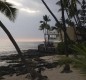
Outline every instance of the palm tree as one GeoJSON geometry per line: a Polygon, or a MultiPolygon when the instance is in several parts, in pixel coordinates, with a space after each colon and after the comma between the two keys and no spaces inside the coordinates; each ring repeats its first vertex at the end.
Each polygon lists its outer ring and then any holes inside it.
{"type": "MultiPolygon", "coordinates": [[[[66,19],[68,26],[73,27],[74,31],[76,35],[76,39],[78,42],[78,39],[76,31],[76,24],[78,27],[78,24],[80,20],[78,19],[78,15],[77,4],[81,5],[81,2],[78,0],[64,0],[63,3],[65,12],[66,12],[68,18],[66,19]],[[74,22],[74,20],[75,20],[75,21],[74,22]]],[[[58,1],[56,4],[60,6],[61,6],[61,1],[58,1]]],[[[59,9],[60,12],[62,9],[59,9]]]]}
{"type": "MultiPolygon", "coordinates": [[[[19,47],[13,37],[9,31],[0,20],[0,26],[4,31],[7,35],[10,40],[16,49],[18,53],[18,54],[22,61],[25,65],[28,72],[29,73],[30,73],[32,77],[33,73],[36,73],[37,75],[37,72],[28,66],[30,66],[30,64],[28,64],[28,62],[27,62],[22,54],[22,53],[19,47]]],[[[7,2],[0,0],[0,11],[8,18],[12,21],[14,21],[16,17],[16,13],[17,9],[12,7],[13,5],[7,2]]],[[[32,61],[28,61],[30,62],[32,61]]],[[[40,74],[39,73],[39,75],[40,75],[40,74]]],[[[33,80],[33,79],[32,78],[32,80],[33,80]]]]}
{"type": "MultiPolygon", "coordinates": [[[[42,2],[45,6],[49,12],[55,20],[58,25],[58,26],[62,26],[55,15],[54,14],[50,9],[44,0],[41,0],[42,2]]],[[[65,32],[66,35],[68,40],[70,40],[69,35],[68,37],[67,31],[66,33],[63,27],[61,27],[62,31],[65,32]]]]}
{"type": "MultiPolygon", "coordinates": [[[[17,9],[12,7],[13,5],[7,2],[1,0],[0,3],[0,9],[1,13],[2,13],[8,18],[12,21],[14,21],[16,17],[16,15],[17,9]]],[[[24,61],[24,56],[23,58],[22,53],[19,47],[14,39],[11,34],[1,21],[0,22],[0,26],[5,32],[15,47],[22,61],[24,61]]]]}
{"type": "MultiPolygon", "coordinates": [[[[46,38],[45,34],[45,30],[44,26],[45,28],[45,23],[43,23],[39,26],[39,30],[43,30],[44,38],[45,44],[46,42],[46,38]]],[[[40,22],[41,24],[41,21],[40,22]]]]}
{"type": "Polygon", "coordinates": [[[64,38],[65,42],[64,40],[65,44],[65,49],[66,51],[65,50],[66,56],[68,56],[67,49],[67,37],[65,31],[66,33],[66,24],[65,15],[64,10],[65,12],[64,0],[60,0],[61,4],[62,14],[62,21],[65,32],[64,33],[64,38]]]}
{"type": "MultiPolygon", "coordinates": [[[[34,66],[35,68],[35,64],[31,62],[33,61],[31,60],[29,60],[27,61],[22,54],[22,53],[19,47],[13,37],[9,31],[0,20],[0,26],[4,31],[7,35],[10,40],[16,49],[18,53],[18,54],[22,61],[25,65],[28,72],[28,74],[29,72],[31,76],[31,80],[34,80],[37,76],[38,78],[41,77],[43,76],[35,70],[34,66]],[[34,67],[32,67],[31,65],[32,63],[34,67]]],[[[12,21],[14,21],[16,17],[16,13],[17,9],[12,7],[14,6],[13,5],[8,3],[8,2],[5,1],[7,0],[1,1],[3,0],[0,0],[0,11],[8,18],[12,21]]]]}
{"type": "Polygon", "coordinates": [[[50,21],[49,16],[45,15],[43,17],[43,21],[40,21],[41,24],[40,29],[41,30],[43,30],[45,42],[45,46],[46,44],[46,33],[48,36],[48,40],[47,40],[49,43],[49,37],[48,32],[50,28],[50,25],[47,23],[50,21]]]}
{"type": "Polygon", "coordinates": [[[50,28],[50,25],[47,23],[50,21],[49,16],[45,15],[44,17],[43,15],[43,19],[45,23],[45,30],[47,31],[44,33],[48,35],[48,43],[49,41],[49,36],[48,32],[50,28]]]}
{"type": "MultiPolygon", "coordinates": [[[[61,27],[63,26],[58,26],[57,22],[55,25],[55,28],[60,35],[61,42],[63,42],[62,30],[61,27]]],[[[62,24],[61,22],[60,24],[62,24]]]]}
{"type": "MultiPolygon", "coordinates": [[[[67,58],[69,55],[67,49],[68,51],[68,47],[67,40],[68,42],[67,38],[66,33],[65,34],[66,30],[65,17],[64,11],[64,7],[63,2],[65,1],[61,0],[60,0],[61,2],[62,15],[62,22],[64,29],[64,40],[65,48],[64,46],[65,50],[66,51],[64,51],[66,55],[67,58]]],[[[70,68],[69,64],[66,63],[64,68],[62,72],[70,72],[70,68]]]]}
{"type": "MultiPolygon", "coordinates": [[[[65,42],[64,40],[65,46],[65,51],[67,58],[68,56],[69,55],[67,49],[68,51],[67,41],[68,43],[67,38],[66,34],[65,36],[66,28],[66,23],[64,11],[66,10],[67,15],[69,20],[69,22],[71,22],[71,18],[75,16],[76,16],[78,20],[78,14],[76,14],[77,8],[76,2],[79,0],[60,0],[61,9],[62,13],[62,21],[65,32],[64,33],[64,38],[65,42]]],[[[65,64],[65,66],[63,72],[68,71],[66,72],[70,72],[70,68],[69,64],[65,64]]]]}

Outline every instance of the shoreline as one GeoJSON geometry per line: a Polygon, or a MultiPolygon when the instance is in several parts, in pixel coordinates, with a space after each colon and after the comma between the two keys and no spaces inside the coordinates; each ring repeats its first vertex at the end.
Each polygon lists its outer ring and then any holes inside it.
{"type": "MultiPolygon", "coordinates": [[[[85,78],[82,74],[81,75],[79,71],[71,67],[71,69],[74,71],[71,73],[61,73],[61,72],[63,68],[63,67],[56,66],[58,67],[56,67],[55,65],[51,67],[50,66],[46,66],[45,70],[43,72],[42,70],[42,75],[47,76],[49,80],[65,80],[63,79],[70,80],[86,80],[86,76],[85,78]]],[[[11,65],[4,67],[0,67],[0,71],[3,70],[2,69],[9,72],[3,73],[3,71],[1,72],[0,73],[0,76],[1,74],[3,78],[6,78],[1,80],[27,80],[29,79],[25,78],[27,74],[27,70],[26,72],[25,69],[24,64],[11,64],[11,65]],[[15,71],[17,71],[16,75],[15,72],[15,71]]],[[[47,63],[47,64],[51,65],[51,63],[52,63],[61,57],[61,55],[57,55],[52,53],[53,54],[49,53],[51,54],[48,53],[47,55],[44,55],[45,54],[47,53],[42,53],[40,54],[44,54],[37,57],[41,57],[39,58],[41,59],[43,63],[47,63]]],[[[9,63],[13,63],[11,62],[16,63],[22,63],[20,61],[16,61],[19,59],[18,54],[13,54],[9,56],[3,56],[2,61],[3,59],[3,61],[7,59],[7,60],[11,60],[13,61],[8,61],[9,63]]],[[[33,56],[31,57],[31,54],[37,51],[38,50],[34,50],[30,49],[32,50],[27,50],[25,54],[23,55],[26,56],[28,58],[27,56],[29,56],[29,58],[36,58],[33,56]],[[30,56],[28,54],[31,52],[30,56]]],[[[38,60],[37,62],[39,62],[38,60]]]]}
{"type": "MultiPolygon", "coordinates": [[[[61,71],[62,71],[63,67],[60,67],[59,66],[54,68],[46,69],[46,70],[42,71],[42,74],[43,76],[47,76],[49,80],[86,80],[86,76],[83,75],[83,74],[80,74],[80,70],[76,69],[75,68],[71,67],[72,70],[74,71],[70,73],[61,73],[61,71]]],[[[29,80],[26,78],[27,75],[26,74],[23,74],[23,75],[18,75],[17,77],[16,74],[10,76],[10,75],[5,75],[5,76],[3,76],[3,78],[6,78],[1,80],[29,80]]],[[[55,56],[45,56],[45,57],[41,57],[42,59],[45,59],[45,60],[52,62],[52,60],[55,58],[55,56]],[[52,58],[54,58],[52,59],[52,58]]]]}

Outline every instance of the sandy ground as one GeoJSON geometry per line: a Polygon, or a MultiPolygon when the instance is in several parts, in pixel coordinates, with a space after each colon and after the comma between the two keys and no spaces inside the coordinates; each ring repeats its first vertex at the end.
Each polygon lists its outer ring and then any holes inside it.
{"type": "MultiPolygon", "coordinates": [[[[43,72],[43,76],[44,75],[48,76],[48,80],[86,80],[86,77],[84,75],[80,74],[78,70],[71,69],[74,71],[71,73],[60,73],[62,68],[55,68],[53,69],[47,69],[47,70],[43,72]]],[[[8,76],[4,76],[5,79],[2,80],[29,80],[25,78],[27,76],[25,75],[18,76],[14,75],[11,77],[7,75],[8,76]]]]}
{"type": "MultiPolygon", "coordinates": [[[[56,68],[50,69],[46,69],[42,74],[46,76],[48,76],[48,80],[86,80],[86,77],[84,75],[80,74],[81,73],[77,70],[72,68],[70,69],[74,72],[70,73],[59,73],[61,72],[63,68],[62,67],[58,67],[56,68]]],[[[2,80],[29,80],[24,77],[27,75],[23,75],[19,76],[14,75],[11,77],[7,75],[8,76],[4,76],[5,79],[2,80]]],[[[45,60],[53,62],[51,61],[56,60],[57,56],[48,56],[46,57],[42,57],[42,59],[46,59],[45,60]],[[56,58],[55,59],[55,57],[56,57],[56,58]]],[[[58,56],[58,58],[59,58],[59,57],[58,56]]]]}
{"type": "Polygon", "coordinates": [[[25,79],[26,75],[22,75],[18,76],[15,75],[11,76],[8,75],[3,77],[4,79],[1,80],[29,80],[27,79],[26,77],[25,79]]]}
{"type": "Polygon", "coordinates": [[[62,68],[53,68],[55,69],[47,70],[44,72],[44,75],[47,75],[49,79],[50,80],[86,80],[86,77],[79,73],[79,71],[77,70],[71,69],[74,71],[71,73],[61,73],[62,68]]]}

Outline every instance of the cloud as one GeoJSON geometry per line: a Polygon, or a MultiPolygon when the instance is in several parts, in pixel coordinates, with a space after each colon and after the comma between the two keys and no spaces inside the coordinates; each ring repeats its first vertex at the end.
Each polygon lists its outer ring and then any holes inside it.
{"type": "Polygon", "coordinates": [[[13,4],[16,6],[24,6],[20,3],[15,1],[9,0],[6,1],[13,4]]]}
{"type": "Polygon", "coordinates": [[[20,8],[20,10],[28,13],[37,13],[41,11],[36,10],[32,10],[28,8],[20,8]]]}
{"type": "Polygon", "coordinates": [[[21,3],[22,0],[18,0],[21,2],[19,2],[15,0],[16,1],[8,0],[6,1],[13,4],[21,11],[23,11],[27,13],[34,14],[41,12],[38,10],[33,9],[29,8],[22,3],[24,2],[21,3]]]}
{"type": "MultiPolygon", "coordinates": [[[[41,19],[42,21],[43,15],[48,14],[46,15],[50,15],[50,14],[47,10],[46,8],[41,1],[42,0],[5,0],[8,2],[13,4],[14,6],[15,7],[19,9],[19,11],[17,15],[17,17],[15,21],[15,23],[12,23],[3,16],[0,16],[2,21],[6,26],[7,28],[8,26],[8,30],[11,32],[15,39],[26,39],[24,40],[29,39],[33,39],[33,40],[41,38],[39,39],[43,39],[43,35],[42,31],[39,30],[40,22],[41,19]]],[[[50,8],[54,13],[55,15],[55,12],[57,17],[61,15],[58,15],[56,9],[57,11],[57,6],[54,5],[56,4],[52,2],[55,0],[51,1],[53,0],[49,1],[51,0],[46,0],[47,3],[50,8]]],[[[51,25],[54,25],[55,23],[55,22],[52,17],[51,15],[50,18],[50,19],[54,21],[50,22],[51,25]]],[[[1,32],[0,37],[2,36],[3,37],[7,37],[5,36],[4,36],[4,32],[1,32]]]]}

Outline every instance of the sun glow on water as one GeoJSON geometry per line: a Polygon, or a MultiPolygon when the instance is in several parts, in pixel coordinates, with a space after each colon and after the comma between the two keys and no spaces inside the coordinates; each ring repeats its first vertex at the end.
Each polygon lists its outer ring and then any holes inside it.
{"type": "MultiPolygon", "coordinates": [[[[42,39],[17,39],[16,41],[21,50],[35,49],[37,49],[38,45],[44,42],[43,41],[42,39]]],[[[13,45],[10,40],[5,40],[7,39],[3,40],[0,40],[0,54],[1,52],[5,52],[8,51],[6,52],[11,51],[16,51],[15,47],[13,45]]]]}

